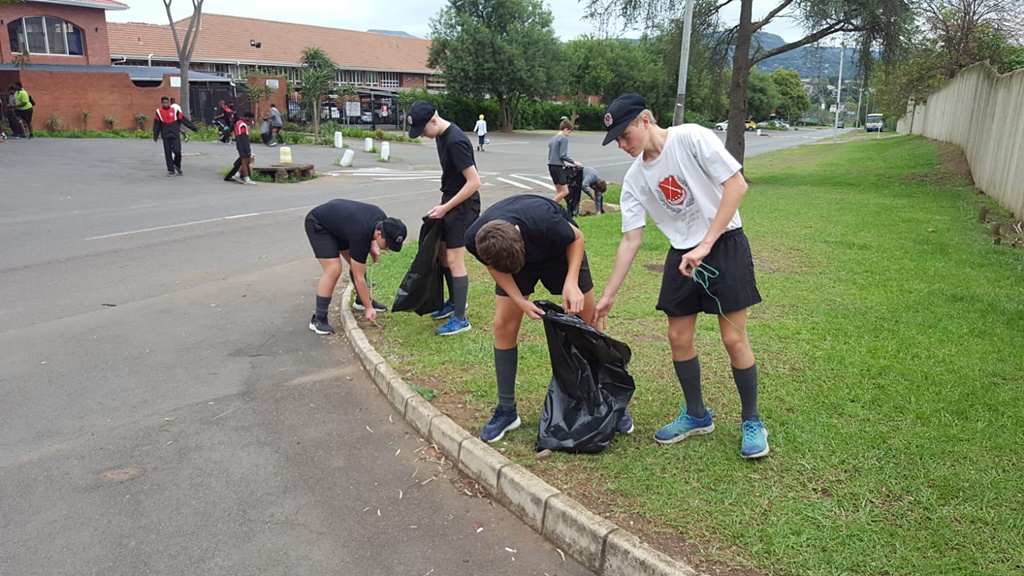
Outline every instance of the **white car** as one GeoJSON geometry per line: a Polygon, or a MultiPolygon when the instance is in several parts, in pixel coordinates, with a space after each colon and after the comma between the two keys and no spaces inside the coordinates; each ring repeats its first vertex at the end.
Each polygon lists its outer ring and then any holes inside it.
{"type": "Polygon", "coordinates": [[[727,120],[715,124],[715,129],[721,131],[727,131],[728,127],[728,122],[727,120]]]}

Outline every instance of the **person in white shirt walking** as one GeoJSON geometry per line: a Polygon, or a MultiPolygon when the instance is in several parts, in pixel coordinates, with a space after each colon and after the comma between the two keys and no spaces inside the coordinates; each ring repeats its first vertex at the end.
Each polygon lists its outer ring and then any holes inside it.
{"type": "Polygon", "coordinates": [[[484,146],[486,142],[487,124],[485,120],[485,116],[481,114],[473,129],[473,130],[478,136],[478,143],[477,150],[484,151],[484,146]]]}

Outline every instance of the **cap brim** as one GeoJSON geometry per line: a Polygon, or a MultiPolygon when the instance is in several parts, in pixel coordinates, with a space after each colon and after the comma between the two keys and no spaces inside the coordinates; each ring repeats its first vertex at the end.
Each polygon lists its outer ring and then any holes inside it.
{"type": "Polygon", "coordinates": [[[419,138],[422,133],[425,127],[425,123],[424,125],[419,127],[415,126],[410,127],[409,134],[409,138],[419,138]]]}
{"type": "Polygon", "coordinates": [[[618,138],[624,130],[629,123],[630,122],[625,122],[620,124],[609,129],[603,141],[602,145],[605,146],[618,138]]]}
{"type": "Polygon", "coordinates": [[[401,251],[403,243],[393,243],[386,240],[387,245],[389,250],[396,253],[401,251]]]}

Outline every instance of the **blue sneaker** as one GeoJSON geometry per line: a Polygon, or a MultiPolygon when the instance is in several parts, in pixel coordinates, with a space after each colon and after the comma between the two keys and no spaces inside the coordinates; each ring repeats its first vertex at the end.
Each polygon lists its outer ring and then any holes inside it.
{"type": "Polygon", "coordinates": [[[768,431],[764,428],[763,423],[759,420],[746,420],[741,423],[742,437],[741,457],[748,459],[760,458],[767,455],[770,451],[767,441],[768,431]]]}
{"type": "Polygon", "coordinates": [[[453,304],[450,300],[446,300],[440,309],[435,311],[431,313],[431,317],[436,320],[439,320],[447,318],[453,315],[455,310],[453,304]]]}
{"type": "Polygon", "coordinates": [[[712,411],[707,408],[705,417],[702,419],[696,419],[687,414],[685,405],[681,405],[682,410],[681,415],[672,422],[656,432],[655,437],[656,441],[663,444],[671,444],[679,442],[691,436],[711,433],[714,429],[714,425],[712,421],[712,411]]]}
{"type": "Polygon", "coordinates": [[[634,430],[633,421],[627,409],[626,409],[616,426],[616,432],[620,434],[631,434],[634,430]]]}
{"type": "Polygon", "coordinates": [[[483,426],[480,433],[481,440],[490,443],[496,442],[503,438],[506,432],[519,428],[521,424],[515,405],[509,408],[498,405],[495,409],[492,417],[488,423],[483,426]]]}
{"type": "Polygon", "coordinates": [[[467,318],[460,319],[453,316],[448,322],[435,330],[435,334],[441,336],[448,336],[458,334],[467,331],[471,329],[471,325],[467,318]]]}

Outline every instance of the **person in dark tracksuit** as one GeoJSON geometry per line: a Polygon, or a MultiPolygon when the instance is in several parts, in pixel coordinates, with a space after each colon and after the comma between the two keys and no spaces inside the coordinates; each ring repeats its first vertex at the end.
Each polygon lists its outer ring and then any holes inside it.
{"type": "Polygon", "coordinates": [[[161,107],[156,110],[153,128],[153,139],[155,143],[162,136],[167,170],[167,176],[182,175],[181,164],[181,142],[180,137],[182,124],[196,133],[199,129],[189,120],[185,118],[181,112],[171,107],[169,97],[161,97],[161,107]]]}
{"type": "Polygon", "coordinates": [[[250,111],[246,111],[241,119],[237,120],[233,131],[239,156],[224,180],[254,185],[250,178],[252,159],[251,144],[249,136],[249,127],[248,123],[254,121],[254,114],[250,111]]]}

